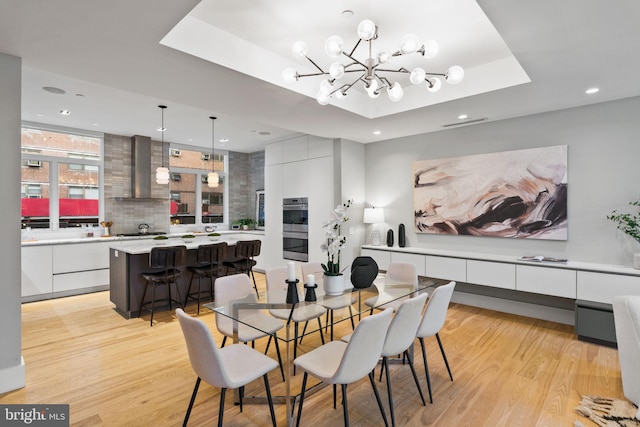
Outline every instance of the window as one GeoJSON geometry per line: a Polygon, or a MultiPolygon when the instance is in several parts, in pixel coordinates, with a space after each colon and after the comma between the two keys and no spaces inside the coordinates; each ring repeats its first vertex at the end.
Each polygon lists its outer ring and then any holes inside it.
{"type": "Polygon", "coordinates": [[[101,151],[102,137],[94,135],[85,135],[28,127],[23,127],[21,138],[23,167],[21,180],[22,206],[22,227],[58,229],[99,222],[101,151]]]}
{"type": "Polygon", "coordinates": [[[170,169],[173,177],[170,182],[171,212],[171,224],[198,224],[221,223],[225,222],[225,189],[224,180],[226,175],[225,170],[225,155],[219,153],[212,156],[207,153],[181,148],[179,157],[173,155],[170,159],[170,169]],[[209,188],[207,184],[207,175],[214,166],[221,179],[217,188],[209,188]],[[173,179],[176,175],[179,179],[173,179]]]}

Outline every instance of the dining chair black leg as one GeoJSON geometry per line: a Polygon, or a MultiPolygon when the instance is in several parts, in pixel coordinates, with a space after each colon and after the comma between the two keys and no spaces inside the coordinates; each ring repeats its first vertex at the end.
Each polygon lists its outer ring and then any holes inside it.
{"type": "Polygon", "coordinates": [[[238,394],[239,398],[239,406],[240,412],[243,412],[243,404],[244,390],[244,386],[240,386],[238,394]]]}
{"type": "Polygon", "coordinates": [[[221,344],[221,348],[224,347],[227,339],[227,336],[225,336],[224,335],[223,340],[221,344]]]}
{"type": "MultiPolygon", "coordinates": [[[[298,331],[298,322],[295,322],[294,325],[294,350],[293,348],[294,356],[294,360],[296,359],[297,355],[297,351],[298,331]]],[[[293,375],[297,374],[296,373],[296,367],[294,363],[293,371],[293,375]]]]}
{"type": "Polygon", "coordinates": [[[224,401],[226,392],[226,388],[222,388],[221,390],[220,399],[219,411],[218,420],[218,427],[223,427],[223,421],[224,405],[224,401]]]}
{"type": "Polygon", "coordinates": [[[273,337],[271,336],[273,335],[270,335],[266,346],[264,354],[266,355],[269,349],[270,345],[271,342],[273,337]]]}
{"type": "Polygon", "coordinates": [[[285,381],[284,371],[283,366],[281,355],[279,347],[278,340],[274,333],[272,336],[273,338],[276,349],[278,360],[283,381],[285,381]]]}
{"type": "Polygon", "coordinates": [[[453,381],[453,379],[449,364],[446,355],[440,338],[439,333],[434,334],[436,335],[437,341],[439,345],[444,361],[450,377],[451,381],[453,381]]]}
{"type": "Polygon", "coordinates": [[[336,404],[336,400],[337,388],[336,384],[333,384],[333,409],[336,409],[337,405],[336,404]]]}
{"type": "Polygon", "coordinates": [[[355,330],[355,325],[353,317],[354,317],[351,305],[348,306],[348,307],[350,315],[350,319],[352,328],[352,330],[355,330]]]}
{"type": "Polygon", "coordinates": [[[305,393],[306,384],[307,380],[308,374],[309,373],[305,372],[303,378],[302,385],[299,402],[298,413],[296,423],[296,427],[299,427],[301,418],[303,404],[305,393]]]}
{"type": "Polygon", "coordinates": [[[426,352],[423,338],[419,338],[419,339],[421,346],[423,358],[423,360],[427,382],[430,400],[430,403],[433,403],[432,393],[431,386],[430,377],[428,368],[426,352]]]}
{"type": "Polygon", "coordinates": [[[390,374],[389,375],[388,357],[384,356],[382,362],[382,366],[386,373],[387,388],[389,404],[391,420],[392,422],[392,426],[395,427],[395,420],[394,407],[392,393],[392,388],[390,374]]]}
{"type": "Polygon", "coordinates": [[[347,384],[341,384],[342,395],[343,399],[343,411],[344,423],[345,427],[349,427],[349,417],[348,413],[347,394],[347,384]]]}
{"type": "Polygon", "coordinates": [[[308,324],[308,320],[306,320],[303,329],[301,337],[300,335],[300,339],[299,343],[302,344],[302,342],[304,335],[305,335],[308,324]]]}
{"type": "Polygon", "coordinates": [[[268,374],[265,374],[263,377],[269,406],[273,427],[276,427],[276,421],[274,409],[273,405],[273,401],[270,389],[268,378],[268,374]]]}
{"type": "Polygon", "coordinates": [[[424,406],[426,406],[426,402],[423,395],[415,369],[413,362],[413,359],[408,352],[406,349],[404,353],[407,359],[416,385],[422,402],[424,406]]]}
{"type": "Polygon", "coordinates": [[[318,331],[320,335],[322,344],[323,345],[325,344],[324,335],[323,337],[322,327],[320,319],[320,317],[317,318],[319,329],[319,331],[318,331]]]}
{"type": "Polygon", "coordinates": [[[379,407],[382,416],[386,427],[388,427],[388,422],[378,391],[374,378],[374,371],[372,370],[368,375],[379,407]]]}
{"type": "MultiPolygon", "coordinates": [[[[385,366],[384,362],[386,357],[383,357],[383,359],[381,365],[379,379],[380,383],[382,381],[382,377],[385,370],[385,366]]],[[[375,368],[374,369],[375,371],[375,368]]]]}
{"type": "Polygon", "coordinates": [[[186,427],[189,419],[190,415],[198,390],[201,380],[199,376],[196,381],[194,389],[190,401],[183,423],[183,427],[186,427]]]}

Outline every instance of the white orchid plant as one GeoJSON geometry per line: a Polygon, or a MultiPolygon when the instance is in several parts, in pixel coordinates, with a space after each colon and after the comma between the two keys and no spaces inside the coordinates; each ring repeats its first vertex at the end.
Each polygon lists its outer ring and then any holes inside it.
{"type": "Polygon", "coordinates": [[[346,241],[346,236],[341,236],[341,225],[349,220],[347,213],[348,208],[352,205],[352,200],[348,200],[344,204],[338,205],[332,213],[330,219],[322,225],[325,232],[325,241],[321,246],[322,251],[327,252],[327,263],[322,265],[325,275],[330,276],[336,276],[341,274],[340,267],[340,252],[346,241]]]}

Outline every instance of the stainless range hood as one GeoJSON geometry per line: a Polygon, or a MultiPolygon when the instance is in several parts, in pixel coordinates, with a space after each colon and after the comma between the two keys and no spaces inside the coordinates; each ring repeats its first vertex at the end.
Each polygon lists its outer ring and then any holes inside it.
{"type": "Polygon", "coordinates": [[[164,201],[168,199],[162,198],[152,197],[152,178],[154,174],[152,170],[152,146],[151,137],[136,135],[131,138],[132,143],[131,146],[131,197],[116,197],[117,200],[164,201]]]}

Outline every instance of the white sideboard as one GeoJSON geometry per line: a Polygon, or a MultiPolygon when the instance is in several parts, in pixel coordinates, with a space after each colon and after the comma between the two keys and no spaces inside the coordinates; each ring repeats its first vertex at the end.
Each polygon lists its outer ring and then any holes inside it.
{"type": "Polygon", "coordinates": [[[469,252],[365,245],[361,249],[361,256],[371,256],[377,263],[380,269],[385,270],[391,262],[412,262],[421,276],[435,279],[452,280],[466,285],[466,293],[455,293],[454,301],[542,319],[575,325],[579,336],[581,335],[580,327],[587,318],[584,314],[596,310],[596,315],[601,321],[603,314],[610,324],[602,326],[609,331],[594,338],[606,341],[611,338],[612,318],[610,305],[615,295],[640,295],[640,270],[622,266],[568,261],[564,263],[523,261],[514,256],[495,255],[469,252]],[[486,295],[500,295],[501,290],[505,298],[491,297],[486,295]],[[562,303],[554,306],[558,300],[562,303]]]}

